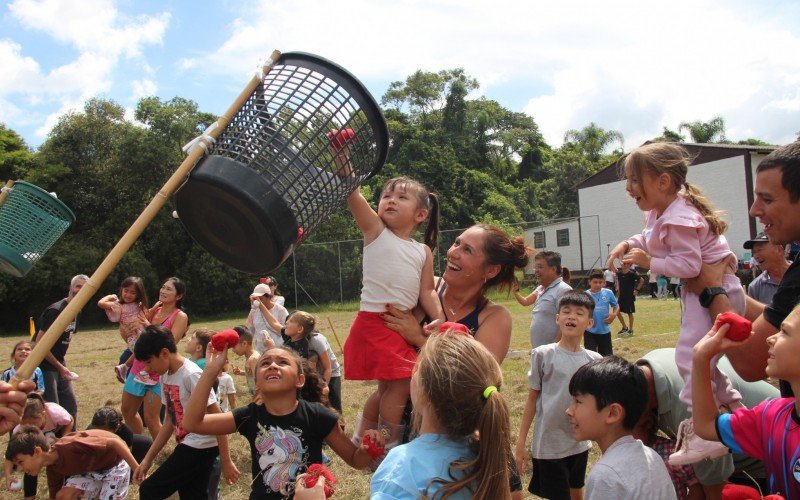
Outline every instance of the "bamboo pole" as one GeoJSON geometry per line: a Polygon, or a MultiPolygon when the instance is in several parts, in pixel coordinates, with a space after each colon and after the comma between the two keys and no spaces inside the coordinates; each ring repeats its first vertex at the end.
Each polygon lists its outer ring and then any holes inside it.
{"type": "MultiPolygon", "coordinates": [[[[27,380],[49,351],[66,328],[74,319],[134,243],[168,200],[183,183],[197,163],[206,152],[202,147],[195,147],[190,150],[187,157],[151,201],[101,263],[89,280],[72,299],[51,325],[12,379],[11,383],[16,388],[19,382],[27,380]]],[[[275,49],[262,69],[262,75],[255,74],[225,113],[217,119],[218,126],[209,131],[207,135],[215,139],[228,125],[237,111],[239,110],[262,81],[263,77],[280,58],[281,53],[275,49]]]]}
{"type": "Polygon", "coordinates": [[[0,206],[3,204],[10,193],[10,190],[13,188],[14,182],[13,180],[8,180],[5,186],[6,189],[0,191],[0,206]]]}

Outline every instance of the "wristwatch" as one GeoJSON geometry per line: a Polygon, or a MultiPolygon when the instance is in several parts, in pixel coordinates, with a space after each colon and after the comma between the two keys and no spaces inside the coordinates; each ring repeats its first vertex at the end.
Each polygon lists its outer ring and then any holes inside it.
{"type": "Polygon", "coordinates": [[[715,296],[720,295],[727,295],[725,289],[721,287],[710,287],[703,289],[699,296],[699,301],[701,306],[705,308],[709,308],[714,299],[715,296]]]}

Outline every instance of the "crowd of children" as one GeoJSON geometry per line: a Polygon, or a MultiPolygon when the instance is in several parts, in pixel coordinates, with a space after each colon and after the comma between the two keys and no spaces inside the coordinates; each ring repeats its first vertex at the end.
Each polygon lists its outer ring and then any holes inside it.
{"type": "MultiPolygon", "coordinates": [[[[735,451],[764,460],[771,492],[800,499],[797,399],[768,400],[748,410],[715,360],[741,343],[724,337],[730,327],[712,322],[707,297],[680,290],[684,312],[674,360],[684,384],[680,396],[693,415],[681,425],[678,449],[665,462],[654,448],[658,439],[635,440],[633,430],[645,415],[652,397],[644,370],[612,353],[611,326],[618,317],[628,337],[633,335],[635,297],[644,283],[632,266],[687,279],[696,277],[702,264],[726,263],[733,257],[723,235],[726,226],[697,188],[686,181],[687,158],[680,146],[653,143],[634,150],[624,160],[628,193],[646,214],[645,231],[615,246],[606,265],[617,273],[619,297],[605,287],[609,277],[601,269],[590,272],[588,291],[566,291],[557,302],[555,342],[532,347],[524,409],[513,449],[508,399],[516,396],[503,388],[503,374],[497,359],[461,325],[447,322],[434,288],[431,255],[438,230],[438,199],[418,182],[407,178],[392,179],[385,184],[376,212],[356,190],[348,204],[364,237],[364,280],[360,309],[344,347],[344,371],[349,379],[378,381],[349,437],[343,430],[341,386],[342,367],[311,313],[285,310],[273,277],[255,286],[246,324],[218,333],[204,327],[192,330],[180,352],[180,336],[170,331],[180,309],[167,300],[150,309],[141,279],[132,276],[121,282],[119,295],[104,296],[98,304],[119,327],[126,348],[114,370],[124,385],[156,392],[167,412],[151,441],[133,428],[136,419],[107,406],[97,411],[89,430],[73,432],[75,421],[65,409],[42,400],[43,378],[39,370],[31,376],[36,384],[6,450],[5,485],[17,489],[14,468],[22,472],[25,498],[35,498],[37,473],[46,466],[51,498],[126,498],[131,480],[138,484],[140,498],[219,498],[220,478],[233,485],[241,474],[229,451],[229,434],[241,433],[250,447],[250,499],[280,499],[311,491],[295,483],[310,466],[328,460],[322,450],[325,445],[353,469],[372,469],[371,498],[521,498],[512,485],[531,466],[529,492],[548,499],[674,499],[685,494],[676,478],[682,466],[735,451]],[[418,349],[381,321],[386,305],[409,310],[419,305],[426,315],[425,344],[418,349]],[[241,406],[232,375],[244,375],[250,397],[241,406]],[[152,472],[157,457],[173,436],[177,442],[169,456],[152,472]],[[428,219],[425,247],[412,239],[413,232],[428,219]],[[602,454],[586,475],[593,442],[602,454]],[[243,369],[230,363],[229,353],[243,358],[243,369]],[[405,425],[413,425],[412,439],[404,443],[405,425]]],[[[799,394],[800,374],[794,349],[800,346],[800,305],[768,341],[771,350],[766,374],[786,380],[799,394]]],[[[2,380],[9,380],[30,353],[31,343],[17,342],[2,380]]],[[[723,290],[742,314],[745,298],[734,273],[727,273],[723,290]]],[[[341,175],[348,175],[346,144],[335,151],[341,175]]],[[[179,302],[185,291],[179,279],[171,278],[165,283],[179,302]]]]}

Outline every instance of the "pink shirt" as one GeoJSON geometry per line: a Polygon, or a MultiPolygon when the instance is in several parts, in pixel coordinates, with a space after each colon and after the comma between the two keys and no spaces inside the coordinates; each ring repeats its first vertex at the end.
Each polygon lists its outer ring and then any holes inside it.
{"type": "Polygon", "coordinates": [[[752,409],[738,409],[732,414],[722,414],[717,419],[717,430],[721,442],[730,448],[735,453],[742,453],[763,461],[767,473],[770,493],[779,493],[787,498],[800,498],[800,420],[795,410],[795,398],[783,398],[766,400],[752,409]]]}
{"type": "Polygon", "coordinates": [[[661,275],[685,279],[698,277],[702,263],[713,264],[733,255],[725,237],[714,233],[706,220],[695,207],[680,195],[666,209],[659,218],[654,209],[645,213],[645,227],[642,233],[633,236],[627,240],[630,247],[645,250],[651,257],[651,272],[661,275]]]}

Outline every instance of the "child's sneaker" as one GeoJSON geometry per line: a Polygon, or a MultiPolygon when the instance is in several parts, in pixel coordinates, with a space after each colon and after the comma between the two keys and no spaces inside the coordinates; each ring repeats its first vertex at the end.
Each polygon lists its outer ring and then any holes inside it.
{"type": "Polygon", "coordinates": [[[623,328],[616,334],[621,337],[625,337],[625,336],[629,330],[627,328],[623,328]]]}
{"type": "Polygon", "coordinates": [[[625,335],[624,336],[625,338],[629,338],[633,336],[634,336],[634,332],[632,329],[628,329],[625,335]]]}
{"type": "Polygon", "coordinates": [[[693,428],[693,422],[690,418],[682,421],[679,427],[676,445],[676,452],[670,455],[668,461],[671,466],[679,466],[690,465],[707,458],[718,458],[724,456],[730,452],[728,448],[723,444],[719,442],[705,440],[696,435],[693,428]]]}
{"type": "Polygon", "coordinates": [[[158,384],[158,382],[153,380],[150,376],[149,373],[143,370],[134,376],[134,381],[149,386],[153,386],[158,384]]]}
{"type": "Polygon", "coordinates": [[[126,364],[122,364],[114,367],[115,372],[117,380],[124,384],[128,374],[129,368],[126,364]]]}

